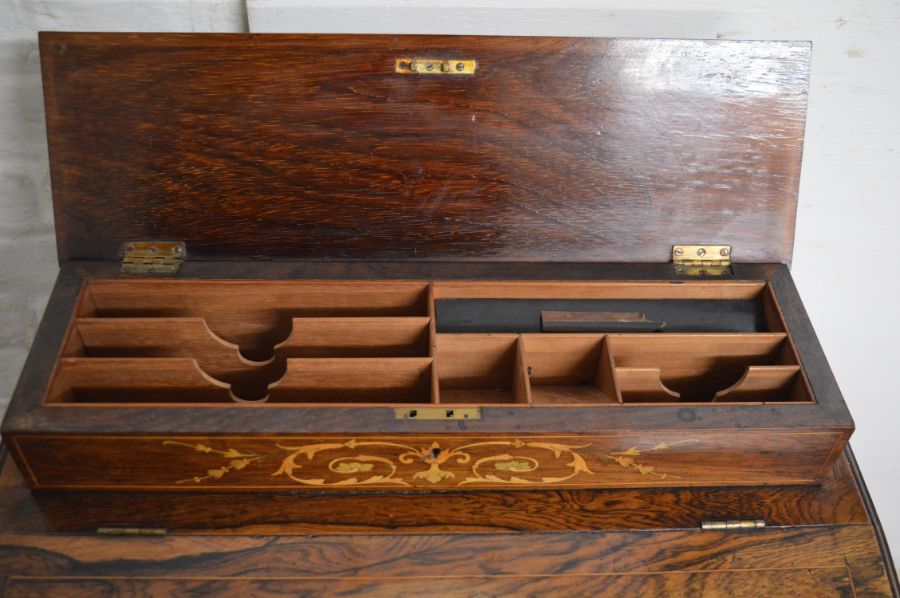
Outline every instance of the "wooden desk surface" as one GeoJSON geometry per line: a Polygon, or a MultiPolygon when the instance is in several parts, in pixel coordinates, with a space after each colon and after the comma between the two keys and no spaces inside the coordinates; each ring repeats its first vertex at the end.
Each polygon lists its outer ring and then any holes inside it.
{"type": "Polygon", "coordinates": [[[436,596],[567,595],[816,596],[891,596],[892,581],[886,573],[885,562],[892,568],[849,454],[842,457],[822,486],[724,489],[458,493],[354,496],[271,494],[184,495],[71,492],[30,493],[5,450],[0,456],[0,580],[5,596],[236,595],[321,595],[436,596]],[[765,518],[766,529],[743,531],[700,531],[701,519],[765,518]],[[98,528],[165,530],[158,536],[113,536],[97,534],[98,528]]]}

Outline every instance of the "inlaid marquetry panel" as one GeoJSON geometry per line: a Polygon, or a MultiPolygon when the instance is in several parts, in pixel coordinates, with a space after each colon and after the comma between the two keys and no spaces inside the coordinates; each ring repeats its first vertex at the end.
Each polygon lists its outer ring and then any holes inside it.
{"type": "Polygon", "coordinates": [[[816,476],[818,467],[840,439],[840,433],[752,433],[711,432],[562,436],[472,436],[450,435],[414,436],[384,436],[158,437],[19,437],[13,447],[27,463],[27,474],[37,488],[97,487],[102,488],[229,489],[366,490],[604,487],[810,483],[816,476]]]}

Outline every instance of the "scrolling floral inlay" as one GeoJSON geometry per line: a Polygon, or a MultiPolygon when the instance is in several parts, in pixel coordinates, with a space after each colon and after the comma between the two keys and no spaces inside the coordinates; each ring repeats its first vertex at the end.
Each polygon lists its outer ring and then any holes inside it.
{"type": "Polygon", "coordinates": [[[662,451],[676,446],[700,442],[695,439],[687,439],[681,441],[670,443],[662,442],[650,448],[643,451],[637,447],[631,447],[625,451],[617,452],[608,452],[603,455],[603,459],[613,463],[625,469],[632,469],[637,471],[642,475],[651,475],[663,478],[682,479],[669,473],[658,472],[654,466],[639,463],[637,460],[644,453],[648,453],[662,451]]]}
{"type": "Polygon", "coordinates": [[[231,448],[227,448],[224,450],[217,450],[201,443],[192,444],[175,441],[165,440],[162,445],[179,446],[191,448],[198,452],[218,454],[228,460],[226,464],[218,468],[207,470],[205,476],[194,476],[190,478],[176,481],[177,484],[191,483],[200,483],[212,479],[220,479],[230,472],[237,470],[242,470],[252,463],[263,459],[264,457],[256,454],[246,453],[246,454],[231,448]]]}
{"type": "MultiPolygon", "coordinates": [[[[223,465],[177,483],[199,483],[221,479],[231,472],[243,470],[250,465],[272,457],[281,459],[280,465],[270,476],[288,478],[297,484],[318,487],[340,487],[374,485],[409,487],[421,480],[427,484],[462,485],[549,485],[563,483],[576,477],[596,475],[581,452],[592,444],[574,445],[545,441],[525,441],[518,439],[477,441],[446,449],[436,440],[428,446],[417,446],[393,441],[352,439],[344,442],[322,442],[298,445],[277,443],[273,446],[282,454],[262,455],[232,448],[216,449],[201,443],[196,444],[167,440],[164,445],[190,448],[197,452],[219,455],[226,460],[223,465]]],[[[662,442],[645,449],[634,446],[622,451],[599,453],[600,463],[614,465],[640,474],[675,479],[679,478],[641,460],[646,454],[664,451],[676,446],[699,442],[695,438],[670,443],[662,442]]]]}

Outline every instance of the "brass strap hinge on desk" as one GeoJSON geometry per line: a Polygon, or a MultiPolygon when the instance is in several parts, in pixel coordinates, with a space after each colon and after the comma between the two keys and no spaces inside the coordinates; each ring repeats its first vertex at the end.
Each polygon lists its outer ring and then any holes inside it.
{"type": "Polygon", "coordinates": [[[730,245],[673,245],[672,259],[678,273],[691,276],[722,276],[731,273],[731,261],[732,249],[730,245]]]}
{"type": "Polygon", "coordinates": [[[123,247],[122,272],[130,274],[152,274],[167,275],[176,274],[180,269],[186,254],[185,244],[181,242],[143,241],[126,242],[123,247]]]}
{"type": "Polygon", "coordinates": [[[735,520],[707,520],[701,521],[700,528],[705,531],[720,530],[738,530],[759,529],[767,527],[764,519],[737,519],[735,520]]]}

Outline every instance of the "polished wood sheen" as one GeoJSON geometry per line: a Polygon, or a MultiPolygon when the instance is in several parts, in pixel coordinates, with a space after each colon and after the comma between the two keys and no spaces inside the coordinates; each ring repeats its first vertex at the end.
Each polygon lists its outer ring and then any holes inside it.
{"type": "Polygon", "coordinates": [[[503,595],[898,596],[890,553],[847,444],[853,423],[786,266],[791,257],[809,70],[809,43],[513,37],[43,33],[40,42],[61,272],[2,426],[0,454],[0,592],[3,596],[90,595],[503,595]],[[589,334],[438,332],[439,301],[559,299],[576,306],[579,300],[693,300],[690,322],[713,321],[713,330],[605,331],[589,334]],[[185,242],[187,259],[170,280],[121,273],[122,243],[155,239],[185,242]],[[730,244],[733,264],[725,276],[692,278],[668,262],[677,243],[730,244]],[[471,60],[472,75],[396,73],[398,58],[471,60]],[[727,328],[697,305],[715,301],[752,322],[727,328]],[[709,530],[701,521],[765,520],[765,530],[709,530]],[[473,407],[481,413],[468,419],[413,418],[409,411],[454,416],[473,407]]]}
{"type": "Polygon", "coordinates": [[[234,490],[313,491],[328,489],[353,492],[380,490],[416,490],[423,491],[534,488],[609,488],[809,484],[817,482],[847,438],[844,432],[690,432],[659,431],[617,435],[508,435],[474,436],[464,434],[421,436],[275,436],[271,437],[191,436],[126,437],[99,433],[88,437],[11,435],[11,446],[36,489],[234,490]]]}
{"type": "Polygon", "coordinates": [[[803,42],[370,35],[85,34],[41,33],[41,55],[60,259],[118,259],[123,242],[162,238],[186,242],[189,259],[305,258],[590,261],[669,261],[673,243],[696,242],[732,245],[734,262],[789,262],[791,257],[808,84],[810,44],[803,42]],[[478,66],[473,76],[401,75],[394,72],[397,57],[474,59],[478,66]]]}
{"type": "Polygon", "coordinates": [[[363,496],[308,495],[198,494],[153,493],[29,492],[16,468],[0,451],[0,584],[5,596],[69,595],[108,596],[189,594],[194,595],[250,594],[263,596],[328,595],[404,596],[435,593],[442,596],[552,595],[557,596],[763,596],[892,596],[891,556],[880,544],[881,534],[847,456],[839,458],[819,486],[768,488],[446,493],[415,495],[397,493],[363,496]],[[748,517],[764,518],[771,529],[744,531],[700,531],[700,520],[748,517]],[[158,534],[144,537],[98,536],[100,528],[112,534],[127,528],[158,534]]]}

